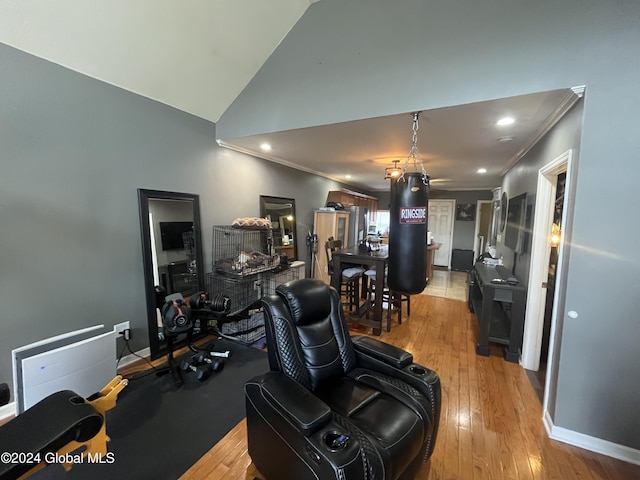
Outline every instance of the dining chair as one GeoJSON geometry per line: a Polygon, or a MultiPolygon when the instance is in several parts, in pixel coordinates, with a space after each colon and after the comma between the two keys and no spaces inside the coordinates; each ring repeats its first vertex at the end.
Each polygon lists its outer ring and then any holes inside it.
{"type": "MultiPolygon", "coordinates": [[[[386,272],[385,268],[384,286],[382,293],[379,297],[382,302],[387,304],[387,331],[391,331],[391,317],[395,312],[398,316],[398,324],[402,325],[402,304],[404,301],[407,305],[407,317],[410,317],[410,296],[402,293],[390,290],[387,285],[386,272]]],[[[375,269],[369,269],[364,272],[367,286],[366,306],[366,318],[368,318],[369,312],[372,312],[377,297],[375,287],[377,272],[375,269]]]]}
{"type": "Polygon", "coordinates": [[[328,272],[330,276],[337,274],[341,276],[340,285],[340,294],[345,297],[346,304],[350,312],[357,311],[360,306],[360,281],[365,271],[361,266],[352,266],[342,269],[341,272],[335,272],[333,262],[333,252],[343,247],[342,241],[330,237],[325,244],[325,250],[327,257],[328,272]]]}

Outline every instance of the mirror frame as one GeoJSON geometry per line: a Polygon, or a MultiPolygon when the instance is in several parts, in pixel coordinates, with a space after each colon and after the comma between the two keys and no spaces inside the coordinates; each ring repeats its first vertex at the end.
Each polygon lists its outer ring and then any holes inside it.
{"type": "Polygon", "coordinates": [[[293,229],[294,227],[294,240],[293,244],[294,250],[294,256],[288,260],[290,261],[294,261],[299,259],[298,250],[298,243],[297,220],[295,204],[295,199],[291,198],[269,196],[265,195],[260,195],[260,217],[265,218],[267,214],[266,204],[269,203],[286,205],[284,204],[291,204],[292,214],[294,218],[293,229]]]}
{"type": "MultiPolygon", "coordinates": [[[[204,266],[202,250],[199,197],[195,194],[143,189],[138,189],[138,194],[144,275],[148,332],[149,336],[150,358],[153,360],[169,352],[166,345],[162,345],[158,340],[157,331],[157,323],[153,269],[151,250],[151,238],[149,224],[149,199],[191,201],[193,206],[193,214],[194,236],[196,241],[195,250],[197,269],[197,291],[204,291],[204,266]]],[[[186,339],[173,344],[176,348],[185,343],[186,339]]]]}
{"type": "Polygon", "coordinates": [[[502,192],[500,207],[500,221],[499,225],[498,232],[502,232],[505,230],[506,224],[507,215],[508,201],[506,192],[502,192]]]}

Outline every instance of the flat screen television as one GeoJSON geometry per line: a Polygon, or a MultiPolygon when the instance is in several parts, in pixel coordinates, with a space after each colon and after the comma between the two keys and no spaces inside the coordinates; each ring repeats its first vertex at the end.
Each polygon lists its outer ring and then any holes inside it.
{"type": "Polygon", "coordinates": [[[184,249],[185,247],[182,234],[193,230],[193,222],[160,222],[161,244],[163,250],[169,250],[184,249]]]}

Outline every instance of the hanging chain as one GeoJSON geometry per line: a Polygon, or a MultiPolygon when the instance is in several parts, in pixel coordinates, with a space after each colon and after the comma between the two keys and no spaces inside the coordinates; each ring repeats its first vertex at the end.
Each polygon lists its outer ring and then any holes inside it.
{"type": "Polygon", "coordinates": [[[415,171],[421,171],[423,183],[429,186],[429,177],[424,167],[417,144],[417,134],[419,127],[419,116],[420,112],[414,112],[413,117],[413,124],[412,128],[413,132],[412,138],[412,142],[409,153],[402,167],[402,173],[398,179],[398,181],[405,181],[404,176],[410,164],[415,171]]]}

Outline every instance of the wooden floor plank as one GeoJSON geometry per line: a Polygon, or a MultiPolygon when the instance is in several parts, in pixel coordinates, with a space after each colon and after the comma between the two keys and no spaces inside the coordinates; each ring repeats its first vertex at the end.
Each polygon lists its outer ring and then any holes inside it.
{"type": "MultiPolygon", "coordinates": [[[[411,318],[404,317],[401,326],[394,320],[391,332],[383,332],[381,339],[412,352],[415,361],[438,372],[443,383],[443,401],[440,432],[430,464],[422,467],[416,478],[468,480],[517,479],[587,479],[628,480],[640,477],[640,467],[549,439],[542,423],[542,409],[524,371],[519,365],[505,362],[500,346],[492,346],[490,357],[476,356],[475,351],[477,328],[474,316],[468,313],[465,302],[439,297],[416,295],[411,298],[411,318]]],[[[207,479],[212,480],[252,480],[261,477],[247,453],[246,424],[244,419],[182,476],[183,480],[207,479]]]]}

